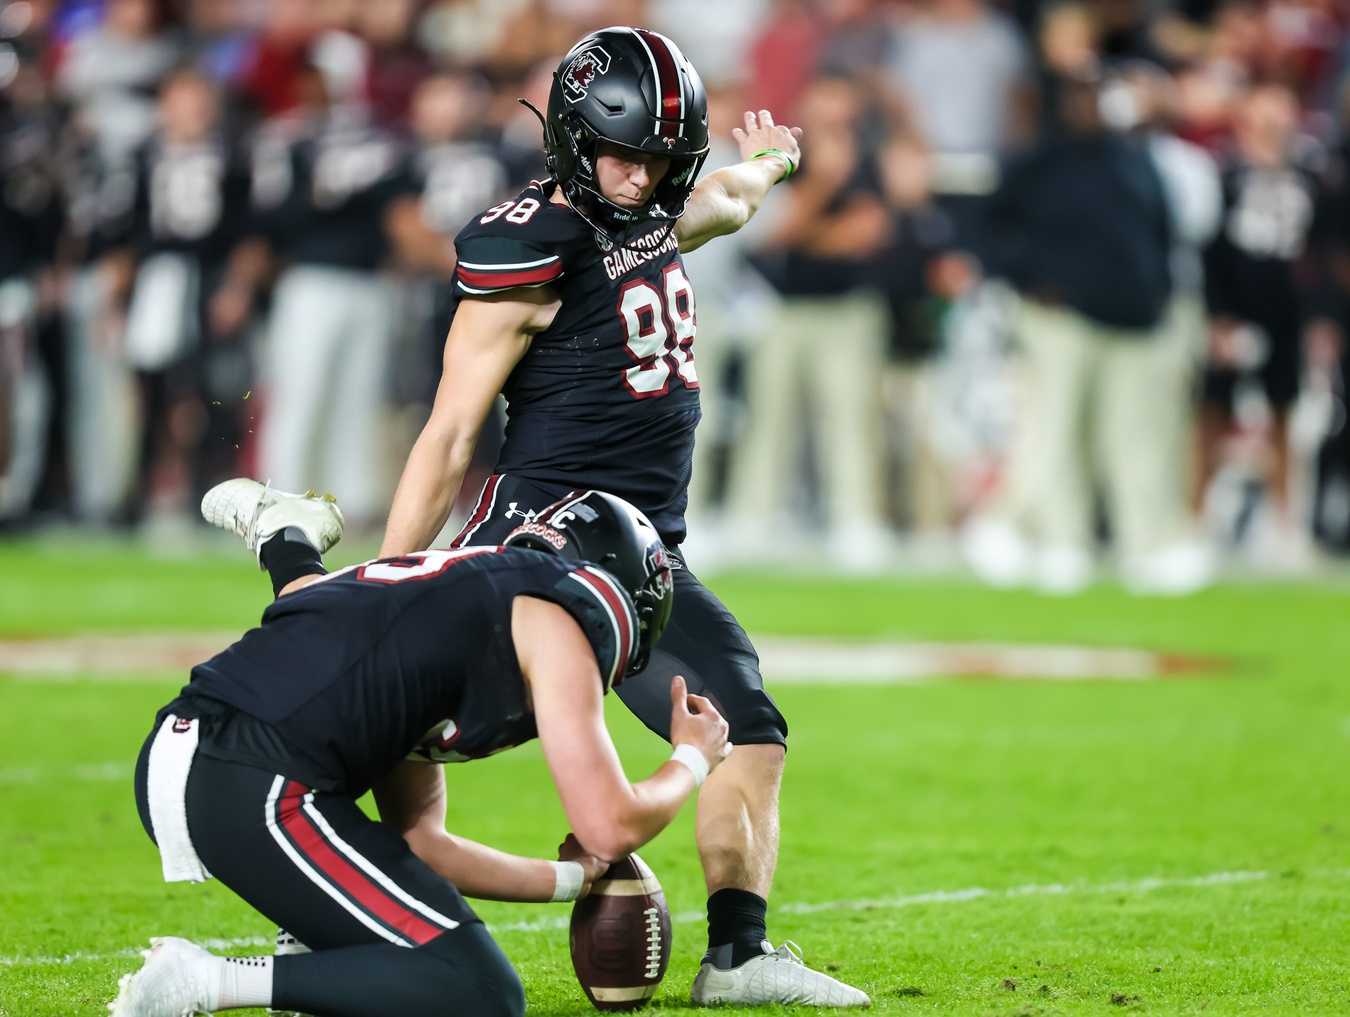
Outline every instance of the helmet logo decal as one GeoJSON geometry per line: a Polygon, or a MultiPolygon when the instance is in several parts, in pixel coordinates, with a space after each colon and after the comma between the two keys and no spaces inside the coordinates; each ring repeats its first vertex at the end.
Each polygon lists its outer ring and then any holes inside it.
{"type": "Polygon", "coordinates": [[[567,538],[552,527],[533,521],[519,526],[508,535],[507,539],[508,543],[519,534],[529,534],[540,538],[558,550],[562,550],[567,545],[567,538]]]}
{"type": "Polygon", "coordinates": [[[575,102],[586,96],[590,85],[595,78],[603,75],[609,70],[611,58],[608,52],[601,46],[596,46],[580,53],[573,59],[561,76],[562,85],[570,101],[575,102]]]}
{"type": "Polygon", "coordinates": [[[666,137],[663,139],[668,149],[673,149],[676,143],[677,138],[670,137],[666,137]]]}

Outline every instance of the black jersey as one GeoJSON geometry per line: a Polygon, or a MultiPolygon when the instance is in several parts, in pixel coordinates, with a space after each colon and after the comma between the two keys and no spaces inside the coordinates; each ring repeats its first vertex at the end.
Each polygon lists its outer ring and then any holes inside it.
{"type": "Polygon", "coordinates": [[[1221,230],[1205,254],[1206,296],[1210,313],[1230,316],[1262,326],[1274,342],[1297,345],[1308,295],[1301,291],[1296,270],[1314,227],[1314,216],[1318,206],[1318,186],[1312,173],[1300,166],[1256,167],[1237,159],[1223,170],[1224,210],[1221,230]]]}
{"type": "Polygon", "coordinates": [[[13,277],[23,276],[55,261],[57,244],[65,218],[59,186],[56,144],[57,125],[54,118],[40,113],[25,117],[0,113],[0,215],[0,281],[13,277]]]}
{"type": "Polygon", "coordinates": [[[506,194],[506,169],[494,146],[485,141],[461,140],[421,146],[408,156],[407,175],[420,190],[421,219],[429,228],[447,237],[453,235],[469,216],[506,194]]]}
{"type": "Polygon", "coordinates": [[[223,263],[246,228],[249,211],[249,176],[246,168],[223,140],[215,138],[193,144],[151,141],[136,158],[137,190],[130,244],[142,255],[170,251],[193,257],[203,266],[223,263]]]}
{"type": "Polygon", "coordinates": [[[558,293],[562,306],[550,327],[538,335],[505,384],[509,420],[496,471],[546,484],[599,489],[626,499],[643,511],[670,545],[682,541],[695,428],[700,417],[697,376],[694,364],[695,298],[674,237],[665,226],[655,227],[629,247],[614,247],[569,207],[548,200],[556,184],[534,182],[518,195],[475,218],[458,234],[455,289],[458,300],[524,287],[549,286],[558,293]]]}
{"type": "Polygon", "coordinates": [[[362,122],[334,116],[322,123],[299,126],[277,124],[262,133],[255,146],[253,161],[253,193],[257,227],[275,247],[299,264],[369,271],[377,270],[388,250],[383,218],[392,200],[416,192],[416,183],[409,178],[404,154],[392,135],[362,122]]]}
{"type": "Polygon", "coordinates": [[[578,621],[592,646],[603,674],[621,676],[636,645],[638,627],[630,600],[604,571],[521,548],[486,547],[455,551],[431,551],[349,567],[274,602],[263,615],[262,624],[219,655],[195,668],[183,695],[190,701],[225,704],[243,716],[244,732],[232,716],[218,721],[205,753],[280,771],[322,789],[359,795],[407,756],[442,762],[480,758],[528,741],[537,733],[511,635],[512,598],[523,593],[558,603],[578,621]]]}

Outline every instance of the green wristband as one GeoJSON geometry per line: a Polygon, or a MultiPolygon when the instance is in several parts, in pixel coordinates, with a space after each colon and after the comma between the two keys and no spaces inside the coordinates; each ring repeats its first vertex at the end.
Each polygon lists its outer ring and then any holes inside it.
{"type": "Polygon", "coordinates": [[[773,148],[758,151],[751,156],[752,160],[765,155],[773,155],[778,157],[783,161],[787,168],[781,177],[775,182],[781,182],[791,176],[795,169],[795,164],[791,157],[781,150],[773,148]]]}

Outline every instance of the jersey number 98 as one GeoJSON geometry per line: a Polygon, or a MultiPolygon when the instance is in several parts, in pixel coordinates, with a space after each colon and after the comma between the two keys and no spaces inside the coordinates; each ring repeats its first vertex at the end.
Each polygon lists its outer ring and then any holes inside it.
{"type": "Polygon", "coordinates": [[[673,263],[664,268],[660,287],[645,279],[632,280],[623,286],[618,303],[618,310],[625,326],[627,338],[626,350],[635,363],[625,371],[624,385],[635,398],[650,398],[668,393],[672,374],[677,374],[688,388],[698,388],[692,345],[696,330],[693,288],[680,263],[673,263]]]}

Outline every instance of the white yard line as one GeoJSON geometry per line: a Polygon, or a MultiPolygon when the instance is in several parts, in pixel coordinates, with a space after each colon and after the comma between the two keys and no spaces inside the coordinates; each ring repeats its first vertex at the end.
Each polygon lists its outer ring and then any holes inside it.
{"type": "MultiPolygon", "coordinates": [[[[890,897],[814,902],[795,902],[771,906],[771,914],[809,914],[826,911],[887,910],[926,905],[958,904],[978,900],[1002,900],[1043,896],[1072,896],[1110,894],[1142,894],[1164,889],[1195,889],[1246,884],[1280,879],[1280,873],[1265,871],[1233,871],[1212,873],[1190,877],[1155,877],[1098,884],[1033,884],[1004,888],[973,887],[890,897]]],[[[18,967],[68,965],[138,956],[145,947],[128,947],[105,953],[77,952],[58,956],[0,957],[0,967],[18,967]]],[[[544,919],[488,926],[494,933],[559,931],[568,928],[570,916],[558,916],[544,919]]],[[[203,940],[202,945],[214,950],[227,950],[242,947],[274,947],[274,937],[246,937],[242,938],[203,940]]],[[[1301,878],[1350,879],[1350,869],[1323,869],[1300,873],[1301,878]]],[[[684,924],[701,923],[707,919],[704,911],[690,911],[673,915],[672,922],[684,924]]]]}

